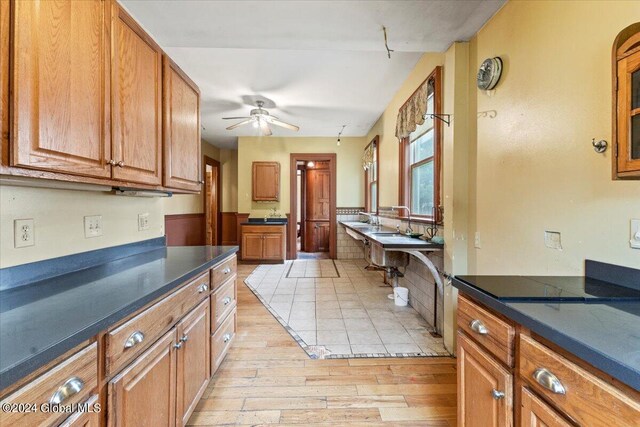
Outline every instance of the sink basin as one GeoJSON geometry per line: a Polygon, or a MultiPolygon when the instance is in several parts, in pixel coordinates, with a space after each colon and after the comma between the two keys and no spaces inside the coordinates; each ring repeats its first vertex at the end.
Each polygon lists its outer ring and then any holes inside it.
{"type": "Polygon", "coordinates": [[[371,224],[359,222],[345,222],[344,224],[354,228],[366,228],[371,227],[371,224]]]}
{"type": "MultiPolygon", "coordinates": [[[[406,252],[391,251],[387,251],[379,244],[372,243],[366,247],[365,258],[371,263],[381,267],[391,268],[406,267],[409,262],[409,256],[406,252]]],[[[403,237],[405,236],[398,235],[398,237],[403,237]]]]}
{"type": "Polygon", "coordinates": [[[406,236],[396,232],[390,231],[388,232],[377,232],[371,233],[372,235],[379,236],[386,238],[391,237],[406,237],[406,236]]]}

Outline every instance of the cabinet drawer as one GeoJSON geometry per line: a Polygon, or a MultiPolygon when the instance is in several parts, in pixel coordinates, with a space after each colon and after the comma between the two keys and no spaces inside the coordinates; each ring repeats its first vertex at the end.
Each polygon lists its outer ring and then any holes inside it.
{"type": "Polygon", "coordinates": [[[534,390],[552,403],[580,425],[596,427],[601,426],[611,427],[636,426],[640,416],[640,402],[633,399],[531,338],[520,334],[519,345],[520,350],[519,363],[519,374],[530,386],[534,390]]]}
{"type": "Polygon", "coordinates": [[[115,329],[106,334],[106,372],[109,377],[118,372],[124,365],[152,343],[166,330],[200,301],[209,295],[209,273],[206,272],[190,282],[185,286],[163,299],[115,329]]]}
{"type": "Polygon", "coordinates": [[[37,411],[31,412],[2,411],[0,424],[8,426],[19,426],[52,425],[69,414],[64,413],[43,411],[40,405],[54,401],[65,405],[81,403],[97,389],[98,364],[97,359],[97,344],[94,343],[75,354],[15,392],[2,401],[2,405],[9,404],[24,404],[35,405],[37,411]]]}
{"type": "Polygon", "coordinates": [[[217,331],[213,334],[211,342],[212,348],[211,355],[212,353],[211,364],[212,362],[211,371],[212,375],[214,374],[222,362],[235,336],[236,330],[236,309],[234,308],[231,314],[226,319],[217,331]]]}
{"type": "Polygon", "coordinates": [[[237,300],[237,292],[236,279],[232,278],[213,293],[211,297],[211,332],[214,333],[222,324],[229,313],[235,308],[237,300]]]}
{"type": "Polygon", "coordinates": [[[458,327],[483,346],[496,357],[509,366],[513,366],[514,360],[514,342],[515,330],[514,326],[504,321],[460,294],[458,301],[458,306],[457,319],[458,327]]]}
{"type": "Polygon", "coordinates": [[[229,259],[223,262],[219,265],[213,268],[211,272],[211,284],[212,290],[215,290],[224,283],[231,277],[236,274],[237,268],[237,260],[235,255],[229,259]]]}

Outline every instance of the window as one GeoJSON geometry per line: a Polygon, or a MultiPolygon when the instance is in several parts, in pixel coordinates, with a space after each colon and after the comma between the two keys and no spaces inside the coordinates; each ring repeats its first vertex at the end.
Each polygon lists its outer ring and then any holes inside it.
{"type": "Polygon", "coordinates": [[[378,160],[379,136],[376,136],[365,149],[363,157],[363,165],[365,172],[365,210],[368,212],[378,212],[378,197],[379,193],[378,176],[378,160]]]}
{"type": "Polygon", "coordinates": [[[415,130],[406,137],[402,138],[400,144],[400,173],[399,204],[410,207],[412,216],[423,219],[440,221],[439,209],[440,203],[440,168],[441,156],[440,143],[442,122],[438,118],[434,118],[429,114],[441,114],[440,107],[440,79],[441,67],[437,67],[425,81],[422,85],[426,85],[426,100],[417,102],[426,102],[426,117],[423,123],[416,126],[415,130]]]}

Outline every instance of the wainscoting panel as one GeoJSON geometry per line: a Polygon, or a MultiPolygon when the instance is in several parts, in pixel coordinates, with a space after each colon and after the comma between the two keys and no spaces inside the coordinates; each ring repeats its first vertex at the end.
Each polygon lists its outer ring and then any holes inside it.
{"type": "Polygon", "coordinates": [[[201,214],[189,214],[165,215],[165,233],[167,242],[167,246],[196,246],[205,245],[205,217],[203,213],[201,214]]]}
{"type": "Polygon", "coordinates": [[[221,218],[222,226],[222,238],[221,245],[238,245],[238,231],[237,212],[221,212],[222,220],[221,218]]]}

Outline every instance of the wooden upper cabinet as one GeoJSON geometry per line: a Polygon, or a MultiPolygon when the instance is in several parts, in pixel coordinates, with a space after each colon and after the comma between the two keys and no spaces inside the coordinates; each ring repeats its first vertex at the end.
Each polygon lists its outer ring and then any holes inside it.
{"type": "Polygon", "coordinates": [[[459,332],[457,337],[458,401],[458,427],[509,427],[513,425],[513,378],[511,374],[487,353],[463,334],[459,332]]]}
{"type": "Polygon", "coordinates": [[[279,201],[280,179],[280,164],[277,162],[253,162],[252,169],[252,201],[279,201]]]}
{"type": "Polygon", "coordinates": [[[640,22],[628,27],[620,33],[614,43],[613,54],[614,98],[613,137],[614,142],[613,177],[619,179],[640,179],[640,22]]]}
{"type": "Polygon", "coordinates": [[[156,185],[162,185],[161,165],[162,156],[162,50],[151,38],[115,1],[113,5],[112,38],[112,125],[112,159],[115,164],[113,168],[113,178],[138,183],[156,185]]]}
{"type": "Polygon", "coordinates": [[[163,108],[164,126],[163,130],[164,144],[164,186],[170,188],[191,191],[200,191],[201,185],[201,166],[200,117],[200,93],[198,88],[175,63],[165,55],[163,59],[163,108]]]}
{"type": "MultiPolygon", "coordinates": [[[[110,177],[112,171],[107,161],[111,158],[109,119],[110,113],[109,96],[110,90],[109,33],[110,1],[11,1],[12,12],[10,25],[12,33],[12,84],[11,165],[95,177],[110,177]]],[[[6,4],[1,7],[5,13],[6,4]]]]}

